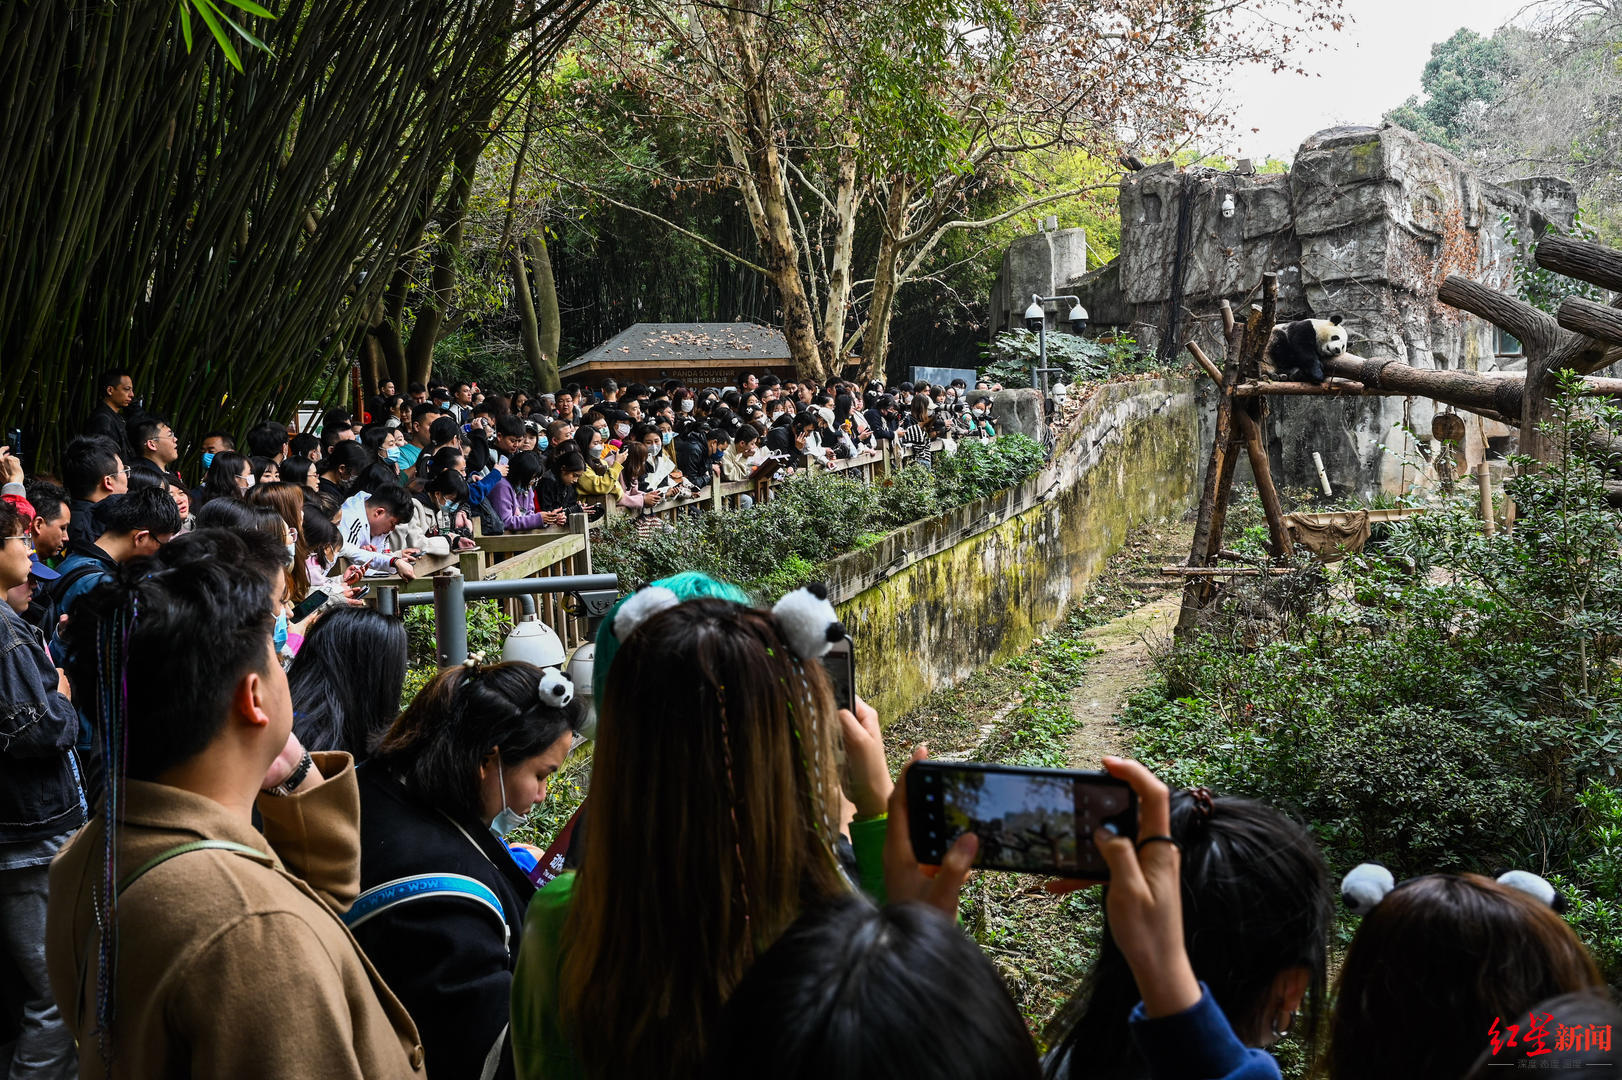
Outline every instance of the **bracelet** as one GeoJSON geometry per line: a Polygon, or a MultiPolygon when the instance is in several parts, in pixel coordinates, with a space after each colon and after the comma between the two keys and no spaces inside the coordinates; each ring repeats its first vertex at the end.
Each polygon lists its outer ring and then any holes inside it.
{"type": "Polygon", "coordinates": [[[869,815],[856,814],[852,819],[852,824],[865,823],[875,821],[882,821],[887,819],[887,811],[881,811],[875,814],[869,815]]]}
{"type": "Polygon", "coordinates": [[[1159,834],[1141,838],[1136,845],[1136,850],[1140,852],[1149,844],[1160,842],[1167,843],[1180,852],[1182,848],[1179,842],[1169,835],[1159,834]]]}
{"type": "Polygon", "coordinates": [[[280,797],[292,795],[305,779],[314,765],[312,756],[309,751],[305,750],[298,764],[290,774],[280,783],[264,790],[265,794],[280,797]]]}

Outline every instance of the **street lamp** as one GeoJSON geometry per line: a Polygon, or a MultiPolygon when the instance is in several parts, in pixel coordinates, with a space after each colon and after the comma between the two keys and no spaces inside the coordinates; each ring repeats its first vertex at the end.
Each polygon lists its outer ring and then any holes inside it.
{"type": "Polygon", "coordinates": [[[1032,304],[1025,310],[1024,319],[1027,328],[1036,333],[1039,339],[1039,354],[1038,363],[1031,371],[1031,386],[1043,391],[1045,398],[1046,392],[1041,383],[1041,376],[1057,372],[1062,374],[1063,368],[1048,368],[1046,354],[1046,322],[1045,305],[1049,303],[1069,302],[1072,306],[1068,318],[1073,332],[1079,336],[1084,332],[1090,315],[1076,295],[1062,295],[1045,297],[1032,293],[1032,304]]]}

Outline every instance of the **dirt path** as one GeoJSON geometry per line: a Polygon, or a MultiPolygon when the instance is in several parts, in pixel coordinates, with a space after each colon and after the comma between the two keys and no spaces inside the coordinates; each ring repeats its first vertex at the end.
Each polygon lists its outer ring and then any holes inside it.
{"type": "Polygon", "coordinates": [[[1188,528],[1173,526],[1141,538],[1141,553],[1134,560],[1138,581],[1122,583],[1138,588],[1142,603],[1126,613],[1085,632],[1082,637],[1098,650],[1072,697],[1070,706],[1080,723],[1070,738],[1069,760],[1076,768],[1097,768],[1103,754],[1121,754],[1127,751],[1127,738],[1116,719],[1131,696],[1147,684],[1152,673],[1151,645],[1169,638],[1180,608],[1181,591],[1174,579],[1165,583],[1152,577],[1159,565],[1180,562],[1186,555],[1188,528]]]}

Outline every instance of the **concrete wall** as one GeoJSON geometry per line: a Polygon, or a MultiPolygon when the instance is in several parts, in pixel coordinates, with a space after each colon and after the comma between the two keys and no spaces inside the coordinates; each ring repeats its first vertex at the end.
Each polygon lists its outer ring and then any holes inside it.
{"type": "Polygon", "coordinates": [[[857,678],[862,693],[886,720],[910,710],[936,689],[951,686],[987,665],[1009,658],[1056,625],[1136,525],[1185,515],[1198,499],[1198,412],[1193,385],[1180,379],[1116,383],[1101,388],[1059,439],[1052,464],[1023,485],[891,533],[871,547],[835,560],[826,580],[857,645],[857,678]]]}

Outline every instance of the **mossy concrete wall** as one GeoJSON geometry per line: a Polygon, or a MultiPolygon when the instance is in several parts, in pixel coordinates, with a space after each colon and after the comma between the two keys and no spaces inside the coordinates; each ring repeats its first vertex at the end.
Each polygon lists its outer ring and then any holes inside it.
{"type": "Polygon", "coordinates": [[[931,693],[1019,652],[1058,623],[1135,526],[1186,514],[1198,498],[1199,442],[1196,398],[1191,384],[1181,379],[1116,383],[1101,388],[1063,432],[1050,465],[1022,485],[893,532],[874,545],[836,560],[830,567],[829,588],[857,645],[857,679],[860,693],[887,719],[907,712],[931,693]]]}

